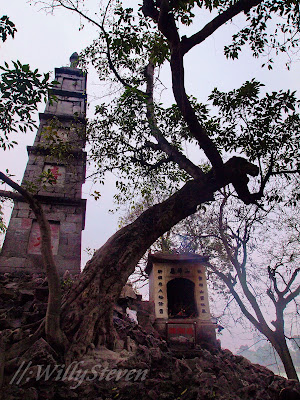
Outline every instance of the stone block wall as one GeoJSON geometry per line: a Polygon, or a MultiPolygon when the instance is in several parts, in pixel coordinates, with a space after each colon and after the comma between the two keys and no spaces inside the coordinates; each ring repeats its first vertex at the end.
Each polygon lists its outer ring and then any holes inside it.
{"type": "MultiPolygon", "coordinates": [[[[44,113],[40,115],[40,125],[33,146],[28,147],[29,160],[23,177],[22,186],[34,194],[41,203],[50,224],[52,240],[52,250],[59,272],[62,276],[67,269],[72,274],[80,273],[81,249],[81,233],[84,228],[86,201],[82,199],[82,185],[85,179],[86,159],[86,154],[83,150],[85,145],[86,125],[85,117],[86,107],[86,76],[80,69],[64,67],[55,69],[56,80],[60,83],[53,91],[58,102],[48,102],[44,113]]],[[[0,272],[43,272],[43,265],[40,249],[41,239],[38,225],[33,213],[25,202],[16,201],[0,256],[0,272]]]]}
{"type": "MultiPolygon", "coordinates": [[[[0,259],[0,270],[2,273],[6,272],[29,271],[36,273],[43,271],[42,260],[40,249],[40,242],[39,229],[33,213],[30,209],[27,203],[20,202],[16,202],[13,211],[9,227],[3,247],[0,259]]],[[[67,269],[72,274],[80,274],[81,245],[81,232],[84,228],[85,202],[83,199],[81,202],[68,205],[66,204],[44,204],[43,206],[50,224],[52,239],[52,249],[59,272],[62,276],[67,269]]]]}
{"type": "Polygon", "coordinates": [[[74,152],[67,157],[59,160],[49,155],[44,155],[38,152],[33,146],[28,149],[30,155],[27,167],[24,174],[23,183],[24,186],[33,184],[37,186],[36,192],[38,195],[51,196],[58,196],[68,198],[75,198],[80,199],[82,195],[82,185],[85,180],[86,152],[74,152]],[[51,179],[41,179],[42,173],[48,173],[49,170],[56,180],[54,183],[51,179]]]}

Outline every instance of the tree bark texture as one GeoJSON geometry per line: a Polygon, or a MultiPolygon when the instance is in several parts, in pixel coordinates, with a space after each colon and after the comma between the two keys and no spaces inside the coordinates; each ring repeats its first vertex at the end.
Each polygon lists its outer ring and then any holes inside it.
{"type": "MultiPolygon", "coordinates": [[[[42,207],[41,203],[25,189],[13,181],[0,171],[0,179],[7,183],[11,187],[16,190],[29,205],[36,217],[41,233],[41,251],[44,269],[47,277],[49,290],[48,302],[45,323],[45,329],[46,337],[50,344],[54,346],[57,350],[63,350],[66,344],[66,338],[60,328],[61,292],[60,280],[53,256],[51,242],[51,235],[50,226],[42,207]]],[[[2,191],[1,194],[9,198],[17,199],[16,193],[2,191]]]]}
{"type": "Polygon", "coordinates": [[[224,165],[224,172],[220,178],[216,176],[213,169],[200,180],[193,180],[188,182],[177,192],[167,200],[148,209],[132,223],[115,233],[95,254],[87,264],[79,281],[75,283],[68,294],[64,298],[62,306],[62,328],[70,343],[66,358],[67,363],[83,354],[91,342],[96,343],[111,340],[109,332],[111,319],[106,319],[110,312],[129,276],[134,270],[136,264],[154,241],[180,221],[195,212],[198,205],[214,199],[214,192],[230,183],[235,170],[256,173],[256,169],[244,159],[234,157],[224,165]]]}
{"type": "Polygon", "coordinates": [[[275,332],[273,336],[268,338],[278,354],[284,366],[285,371],[288,379],[293,379],[299,382],[299,379],[288,347],[286,341],[286,337],[285,339],[284,333],[281,333],[275,332]]]}

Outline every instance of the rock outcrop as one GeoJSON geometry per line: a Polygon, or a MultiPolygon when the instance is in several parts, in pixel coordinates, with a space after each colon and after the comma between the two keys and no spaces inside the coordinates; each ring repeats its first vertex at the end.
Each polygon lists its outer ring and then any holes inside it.
{"type": "MultiPolygon", "coordinates": [[[[253,364],[242,356],[236,356],[228,350],[198,347],[188,350],[170,349],[148,324],[143,327],[136,324],[125,315],[118,313],[113,320],[118,336],[113,351],[101,346],[92,346],[83,358],[67,366],[42,337],[18,359],[6,365],[2,396],[6,400],[41,400],[86,399],[105,400],[116,399],[131,400],[136,398],[140,400],[173,399],[189,400],[300,400],[300,384],[276,375],[265,367],[253,364]]],[[[44,279],[27,275],[15,278],[7,274],[0,279],[0,318],[1,334],[9,338],[6,345],[10,346],[35,330],[45,313],[47,298],[47,283],[44,279]]]]}

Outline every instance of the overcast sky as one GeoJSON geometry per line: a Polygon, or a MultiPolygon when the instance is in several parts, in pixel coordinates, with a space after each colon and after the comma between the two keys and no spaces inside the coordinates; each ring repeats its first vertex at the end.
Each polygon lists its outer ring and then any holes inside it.
{"type": "MultiPolygon", "coordinates": [[[[18,31],[13,39],[9,39],[0,47],[0,66],[5,61],[9,62],[18,59],[23,63],[29,63],[32,68],[37,68],[42,72],[54,71],[54,68],[69,65],[69,57],[75,51],[79,52],[96,37],[97,31],[90,26],[86,26],[83,30],[79,32],[80,21],[78,17],[64,12],[57,12],[55,16],[47,14],[38,7],[31,6],[24,0],[13,0],[9,2],[3,1],[1,11],[3,15],[8,15],[15,24],[18,31]]],[[[84,188],[84,197],[88,199],[88,203],[86,219],[86,229],[83,234],[83,264],[88,258],[84,251],[85,247],[98,248],[117,230],[117,216],[109,214],[108,210],[112,207],[112,200],[114,185],[112,178],[103,192],[101,199],[97,203],[88,195],[96,188],[89,183],[84,188]]],[[[4,152],[0,149],[0,169],[9,169],[10,173],[15,175],[17,180],[21,180],[27,161],[26,145],[32,145],[35,133],[16,137],[19,145],[12,150],[4,152]]],[[[89,110],[89,116],[92,113],[99,84],[95,75],[89,74],[88,78],[89,110]]],[[[40,104],[40,112],[44,111],[44,104],[40,104]]]]}
{"type": "MultiPolygon", "coordinates": [[[[5,43],[0,45],[0,66],[5,61],[9,62],[18,59],[23,63],[29,63],[32,68],[37,68],[42,72],[54,71],[55,67],[68,65],[70,55],[75,51],[79,52],[97,36],[97,29],[87,24],[83,30],[79,31],[80,21],[78,17],[62,10],[56,12],[54,16],[47,14],[36,6],[32,6],[25,0],[2,0],[1,9],[2,15],[8,15],[16,25],[18,31],[14,39],[9,38],[5,43]]],[[[200,101],[205,102],[212,89],[217,86],[220,90],[229,90],[235,87],[239,87],[242,83],[255,77],[266,85],[266,90],[290,89],[299,91],[300,87],[299,61],[292,64],[292,70],[288,72],[284,65],[286,59],[279,59],[272,72],[261,68],[262,59],[258,60],[251,58],[249,50],[245,50],[238,61],[226,60],[223,54],[223,46],[229,43],[231,34],[242,23],[242,19],[238,18],[234,20],[232,25],[226,26],[200,46],[192,51],[186,57],[185,62],[187,81],[187,92],[197,97],[200,101]]],[[[83,251],[86,247],[99,248],[117,229],[117,215],[112,215],[107,212],[113,206],[112,197],[114,193],[114,183],[111,177],[104,189],[101,188],[102,198],[96,203],[88,194],[96,188],[88,184],[84,188],[84,197],[88,199],[86,222],[86,228],[83,234],[83,251]]],[[[18,137],[19,146],[12,150],[4,152],[0,149],[0,166],[1,170],[8,168],[10,172],[16,176],[16,180],[21,180],[27,161],[26,145],[32,145],[36,133],[18,137]]],[[[101,96],[102,85],[91,72],[88,77],[88,88],[89,116],[91,116],[97,97],[101,96]]],[[[170,87],[169,70],[166,66],[161,72],[161,77],[167,87],[170,87]]],[[[167,105],[173,101],[170,91],[166,90],[162,95],[162,99],[167,105]]],[[[204,24],[206,20],[198,20],[197,29],[204,24]]],[[[87,256],[83,252],[83,260],[87,261],[87,256]]],[[[135,0],[127,3],[136,4],[135,0]]],[[[41,105],[40,112],[45,108],[41,105]]]]}

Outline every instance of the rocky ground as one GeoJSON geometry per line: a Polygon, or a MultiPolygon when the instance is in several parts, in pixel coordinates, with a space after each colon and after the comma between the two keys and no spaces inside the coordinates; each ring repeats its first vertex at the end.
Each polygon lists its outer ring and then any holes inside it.
{"type": "MultiPolygon", "coordinates": [[[[159,399],[176,400],[240,400],[300,400],[300,384],[280,377],[264,367],[252,364],[242,356],[235,356],[228,350],[196,348],[188,351],[171,349],[150,330],[142,328],[131,321],[124,315],[119,315],[115,320],[115,325],[120,338],[116,347],[117,351],[112,351],[102,346],[95,349],[92,345],[85,357],[69,366],[65,366],[53,349],[41,338],[21,357],[6,365],[2,394],[4,400],[18,399],[27,400],[93,399],[97,400],[124,399],[154,400],[159,399]]],[[[0,331],[9,337],[8,347],[36,329],[45,312],[47,297],[47,283],[44,279],[27,275],[17,278],[6,274],[0,278],[0,331]]],[[[63,285],[68,286],[66,280],[63,285]]]]}

